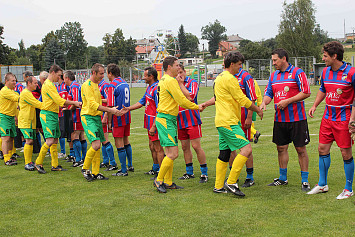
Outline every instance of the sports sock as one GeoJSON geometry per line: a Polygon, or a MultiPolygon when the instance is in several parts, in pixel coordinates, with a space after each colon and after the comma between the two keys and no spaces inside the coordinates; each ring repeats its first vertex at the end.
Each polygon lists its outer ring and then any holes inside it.
{"type": "Polygon", "coordinates": [[[2,140],[0,136],[0,151],[2,151],[2,140]]]}
{"type": "Polygon", "coordinates": [[[49,147],[46,143],[45,141],[44,144],[42,146],[38,156],[35,162],[36,164],[41,165],[43,164],[43,161],[49,148],[49,147]]]}
{"type": "Polygon", "coordinates": [[[159,164],[153,164],[152,168],[154,172],[155,171],[159,171],[159,164]]]}
{"type": "Polygon", "coordinates": [[[166,173],[164,177],[164,184],[165,182],[168,186],[172,185],[173,181],[172,183],[172,179],[173,169],[174,163],[172,162],[169,169],[166,173]]]}
{"type": "Polygon", "coordinates": [[[326,154],[328,155],[320,155],[319,158],[319,180],[318,184],[319,186],[323,186],[327,185],[327,180],[328,170],[330,166],[331,162],[331,159],[330,154],[326,154]]]}
{"type": "Polygon", "coordinates": [[[232,166],[229,166],[230,171],[232,168],[232,166]]]}
{"type": "Polygon", "coordinates": [[[92,161],[92,174],[97,175],[99,173],[100,165],[100,149],[98,149],[95,153],[95,154],[92,161]]]}
{"type": "Polygon", "coordinates": [[[186,173],[190,175],[193,175],[193,163],[187,163],[186,166],[186,173]]]}
{"type": "Polygon", "coordinates": [[[215,187],[216,189],[220,189],[224,187],[224,183],[225,177],[229,162],[225,162],[219,159],[217,159],[216,166],[216,174],[215,187]]]}
{"type": "Polygon", "coordinates": [[[302,184],[304,182],[308,182],[308,178],[309,172],[303,171],[301,171],[302,184]]]}
{"type": "Polygon", "coordinates": [[[60,147],[61,151],[61,153],[66,154],[65,143],[65,138],[59,138],[60,147]]]}
{"type": "Polygon", "coordinates": [[[123,173],[127,173],[126,160],[126,149],[123,147],[119,148],[117,148],[118,156],[120,161],[121,167],[121,172],[123,173]]]}
{"type": "Polygon", "coordinates": [[[239,153],[233,162],[232,168],[229,175],[227,182],[227,184],[232,184],[236,183],[238,178],[244,165],[248,159],[248,158],[240,154],[239,153]]]}
{"type": "Polygon", "coordinates": [[[24,153],[25,165],[30,163],[32,162],[33,146],[34,145],[25,144],[24,149],[24,153]]]}
{"type": "Polygon", "coordinates": [[[14,142],[13,143],[12,154],[16,153],[16,148],[14,142]]]}
{"type": "Polygon", "coordinates": [[[157,181],[162,182],[164,181],[164,178],[166,174],[169,170],[170,168],[173,164],[173,160],[166,156],[165,156],[161,164],[160,170],[157,178],[157,181]]]}
{"type": "Polygon", "coordinates": [[[106,149],[105,144],[103,144],[102,151],[103,159],[103,163],[107,165],[109,164],[109,159],[106,149]]]}
{"type": "Polygon", "coordinates": [[[71,156],[75,157],[74,148],[70,148],[70,156],[71,156]]]}
{"type": "Polygon", "coordinates": [[[75,160],[76,162],[80,162],[81,160],[81,152],[82,150],[81,143],[78,139],[74,139],[76,140],[73,140],[73,145],[75,160]]]}
{"type": "Polygon", "coordinates": [[[51,159],[51,163],[52,167],[57,167],[58,165],[58,155],[57,144],[52,144],[50,148],[51,159]]]}
{"type": "Polygon", "coordinates": [[[26,141],[22,141],[22,147],[24,147],[26,143],[26,141]]]}
{"type": "Polygon", "coordinates": [[[132,161],[132,149],[130,144],[125,145],[124,147],[126,151],[127,161],[127,165],[128,167],[132,167],[133,166],[132,161]]]}
{"type": "Polygon", "coordinates": [[[253,175],[253,168],[246,168],[246,170],[247,174],[246,179],[249,179],[254,180],[253,175]]]}
{"type": "Polygon", "coordinates": [[[111,143],[109,142],[104,145],[105,147],[102,148],[105,149],[109,159],[110,164],[113,166],[117,166],[117,164],[115,160],[113,147],[111,143]]]}
{"type": "Polygon", "coordinates": [[[96,152],[91,146],[87,152],[84,163],[82,169],[90,169],[90,167],[92,163],[92,161],[96,153],[96,152]]]}
{"type": "Polygon", "coordinates": [[[280,175],[279,180],[284,181],[288,180],[287,179],[287,168],[282,169],[284,168],[279,168],[279,173],[280,175]]]}
{"type": "Polygon", "coordinates": [[[81,155],[81,160],[84,160],[87,152],[87,141],[85,140],[80,141],[81,143],[81,151],[82,157],[81,155]]]}
{"type": "Polygon", "coordinates": [[[253,121],[250,129],[251,134],[251,138],[253,138],[256,133],[256,131],[255,126],[253,121]]]}
{"type": "Polygon", "coordinates": [[[3,154],[4,158],[4,162],[6,162],[10,160],[12,155],[11,152],[7,154],[3,154]]]}
{"type": "Polygon", "coordinates": [[[200,165],[200,167],[201,175],[205,175],[208,176],[207,171],[208,171],[207,164],[204,164],[200,165]]]}
{"type": "Polygon", "coordinates": [[[349,190],[351,193],[352,189],[352,185],[354,176],[354,161],[352,156],[349,160],[344,160],[344,168],[346,180],[345,189],[349,190]]]}

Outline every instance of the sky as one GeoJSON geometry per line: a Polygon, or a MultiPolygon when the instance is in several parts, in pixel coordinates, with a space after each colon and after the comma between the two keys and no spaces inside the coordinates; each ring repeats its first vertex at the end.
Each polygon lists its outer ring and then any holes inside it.
{"type": "MultiPolygon", "coordinates": [[[[91,1],[63,0],[59,1],[45,0],[0,0],[0,25],[4,26],[4,43],[14,48],[18,48],[18,42],[23,39],[26,47],[41,43],[41,39],[49,32],[59,29],[65,22],[76,21],[81,23],[88,45],[99,46],[103,44],[102,38],[107,33],[112,34],[117,28],[121,28],[125,37],[137,39],[146,38],[160,30],[172,30],[176,36],[179,26],[183,24],[186,32],[192,33],[201,39],[201,28],[218,19],[227,30],[227,35],[237,34],[243,38],[255,41],[271,38],[277,36],[283,0],[184,0],[174,1],[152,0],[109,0],[91,1]]],[[[341,5],[332,0],[313,0],[316,10],[316,20],[323,30],[327,31],[330,37],[339,38],[344,36],[344,19],[346,33],[351,33],[355,27],[355,0],[342,0],[341,5]]],[[[202,39],[199,43],[207,45],[202,39]]],[[[286,0],[287,4],[294,1],[286,0]]]]}

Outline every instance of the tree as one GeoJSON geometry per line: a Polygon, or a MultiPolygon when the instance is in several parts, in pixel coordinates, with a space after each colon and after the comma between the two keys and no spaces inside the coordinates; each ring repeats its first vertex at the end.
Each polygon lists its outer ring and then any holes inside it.
{"type": "Polygon", "coordinates": [[[272,38],[268,39],[262,42],[262,46],[269,48],[271,50],[270,52],[275,49],[279,47],[277,47],[277,42],[276,38],[272,38]]]}
{"type": "Polygon", "coordinates": [[[194,53],[199,52],[199,41],[198,37],[194,35],[191,33],[186,33],[186,45],[187,51],[191,53],[192,54],[194,53]]]}
{"type": "Polygon", "coordinates": [[[25,45],[23,40],[22,38],[18,44],[19,48],[19,50],[17,52],[17,56],[20,57],[25,57],[26,55],[26,50],[25,45]]]}
{"type": "Polygon", "coordinates": [[[180,47],[180,51],[181,57],[184,57],[187,51],[188,51],[187,44],[187,40],[185,32],[183,25],[182,24],[179,28],[178,35],[178,40],[180,47]]]}
{"type": "Polygon", "coordinates": [[[2,35],[4,31],[4,27],[0,25],[0,64],[4,64],[4,65],[13,63],[12,62],[12,61],[9,57],[11,50],[11,48],[5,44],[3,43],[3,39],[2,35]]]}
{"type": "Polygon", "coordinates": [[[88,56],[88,64],[89,68],[96,63],[99,63],[104,64],[104,50],[103,46],[96,47],[92,46],[88,46],[87,52],[88,56]]]}
{"type": "Polygon", "coordinates": [[[131,37],[127,40],[126,41],[126,48],[125,46],[126,59],[128,62],[132,62],[136,57],[136,49],[135,51],[136,45],[136,40],[132,39],[132,37],[131,37]]]}
{"type": "Polygon", "coordinates": [[[30,61],[33,65],[33,70],[36,71],[40,71],[41,69],[41,63],[42,59],[41,54],[41,45],[39,44],[37,45],[32,45],[28,48],[27,48],[26,52],[27,56],[30,60],[30,61]]]}
{"type": "Polygon", "coordinates": [[[217,20],[213,23],[210,22],[209,25],[207,25],[201,28],[202,35],[202,39],[208,40],[209,50],[209,51],[214,59],[216,56],[216,51],[218,50],[219,46],[219,42],[223,40],[226,40],[227,38],[226,34],[223,34],[226,32],[226,28],[220,24],[221,23],[217,20]]]}
{"type": "Polygon", "coordinates": [[[240,51],[244,56],[246,60],[253,59],[265,59],[270,58],[271,52],[271,50],[263,45],[256,42],[249,41],[245,46],[243,43],[243,47],[240,47],[239,49],[240,51]]]}
{"type": "Polygon", "coordinates": [[[63,69],[64,63],[64,53],[58,41],[54,38],[52,38],[47,44],[45,51],[43,60],[44,62],[44,69],[47,70],[51,67],[50,66],[54,64],[54,63],[62,67],[63,69]]]}

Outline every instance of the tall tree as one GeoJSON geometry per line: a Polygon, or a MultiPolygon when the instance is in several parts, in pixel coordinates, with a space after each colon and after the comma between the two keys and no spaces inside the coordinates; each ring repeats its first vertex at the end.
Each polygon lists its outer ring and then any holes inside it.
{"type": "Polygon", "coordinates": [[[226,30],[227,29],[223,26],[221,24],[218,20],[215,20],[214,24],[210,22],[209,25],[207,25],[201,28],[202,35],[202,39],[208,40],[209,49],[209,53],[210,51],[212,57],[215,58],[216,56],[216,51],[218,50],[219,46],[219,42],[227,39],[227,35],[225,34],[226,30]]]}
{"type": "Polygon", "coordinates": [[[4,27],[0,25],[0,64],[4,64],[4,65],[13,63],[9,56],[11,51],[10,47],[3,43],[3,39],[4,39],[2,35],[4,31],[4,27]]]}
{"type": "Polygon", "coordinates": [[[265,59],[270,58],[271,50],[263,45],[256,42],[249,41],[247,44],[242,47],[239,48],[240,51],[244,56],[246,60],[253,59],[265,59]]]}
{"type": "Polygon", "coordinates": [[[28,49],[27,47],[26,53],[30,60],[33,65],[34,72],[35,71],[40,71],[41,69],[41,60],[42,62],[41,53],[41,45],[39,44],[37,45],[31,45],[28,49]]]}
{"type": "Polygon", "coordinates": [[[103,46],[96,47],[92,46],[88,46],[88,51],[87,49],[88,55],[88,64],[89,68],[96,63],[99,63],[104,64],[104,51],[103,46]]]}
{"type": "Polygon", "coordinates": [[[191,53],[192,54],[196,54],[194,53],[199,52],[199,41],[198,37],[194,35],[191,33],[186,33],[186,45],[187,51],[191,53]]]}
{"type": "Polygon", "coordinates": [[[51,67],[50,66],[54,64],[54,63],[62,67],[63,69],[64,65],[64,53],[58,41],[54,38],[52,38],[47,44],[45,51],[43,60],[44,62],[44,69],[47,70],[51,67]]]}
{"type": "Polygon", "coordinates": [[[188,51],[187,44],[187,40],[184,28],[185,27],[181,24],[180,28],[179,26],[178,36],[178,40],[180,47],[180,51],[181,57],[184,57],[187,51],[188,51]]]}
{"type": "Polygon", "coordinates": [[[20,57],[25,57],[26,55],[26,50],[25,45],[23,40],[22,38],[18,44],[19,48],[19,50],[17,52],[17,56],[20,57]]]}

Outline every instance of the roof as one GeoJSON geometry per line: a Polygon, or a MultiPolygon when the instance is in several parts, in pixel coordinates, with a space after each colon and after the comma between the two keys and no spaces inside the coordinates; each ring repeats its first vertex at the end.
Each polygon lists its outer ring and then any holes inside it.
{"type": "Polygon", "coordinates": [[[227,36],[227,42],[234,42],[244,40],[244,39],[237,34],[238,35],[233,35],[227,36]]]}
{"type": "Polygon", "coordinates": [[[219,44],[219,46],[220,46],[226,49],[226,51],[231,51],[236,50],[235,46],[234,45],[230,43],[225,41],[221,41],[219,44]]]}
{"type": "Polygon", "coordinates": [[[136,46],[135,51],[136,49],[136,54],[141,54],[150,53],[154,48],[154,46],[136,46]]]}

